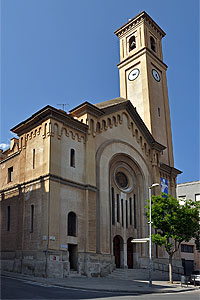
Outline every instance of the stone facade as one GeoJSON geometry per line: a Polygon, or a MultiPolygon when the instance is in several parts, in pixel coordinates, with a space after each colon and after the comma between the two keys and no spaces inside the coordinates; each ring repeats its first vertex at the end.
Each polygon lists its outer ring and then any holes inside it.
{"type": "MultiPolygon", "coordinates": [[[[176,177],[181,172],[174,168],[169,110],[166,81],[166,65],[162,62],[161,39],[163,32],[144,11],[116,32],[120,39],[120,52],[124,51],[124,40],[127,46],[131,37],[126,35],[127,31],[131,35],[137,30],[136,42],[137,48],[123,54],[119,65],[121,97],[93,105],[85,101],[69,113],[47,106],[11,129],[19,137],[11,140],[10,149],[0,153],[1,179],[1,232],[2,242],[1,249],[2,269],[43,276],[67,277],[72,269],[88,276],[105,276],[115,268],[148,268],[148,245],[144,244],[132,245],[131,239],[148,237],[148,226],[145,214],[145,207],[148,196],[148,188],[153,183],[161,181],[161,177],[167,180],[170,194],[176,196],[176,177]],[[141,77],[135,78],[131,85],[124,76],[130,68],[135,69],[135,64],[140,56],[141,61],[148,60],[148,64],[144,64],[137,68],[141,77]],[[157,53],[153,53],[152,44],[147,44],[149,28],[157,35],[157,53]],[[151,64],[164,68],[159,71],[161,81],[156,81],[150,66],[151,64]],[[125,88],[131,91],[130,96],[123,93],[125,88]],[[158,117],[158,110],[164,116],[158,117]],[[158,106],[157,97],[160,101],[158,106]]],[[[153,253],[155,268],[165,271],[168,263],[166,254],[159,247],[153,247],[153,253]]],[[[174,268],[175,273],[182,273],[180,255],[176,254],[174,268]]],[[[158,185],[152,192],[160,195],[161,189],[158,185]]]]}

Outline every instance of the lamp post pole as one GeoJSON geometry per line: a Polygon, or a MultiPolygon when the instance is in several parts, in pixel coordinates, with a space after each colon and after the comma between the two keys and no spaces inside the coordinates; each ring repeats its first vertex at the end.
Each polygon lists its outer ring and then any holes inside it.
{"type": "Polygon", "coordinates": [[[152,284],[152,234],[151,221],[152,223],[151,216],[151,187],[149,187],[149,202],[150,200],[149,209],[150,216],[149,225],[149,285],[151,288],[152,284]]]}
{"type": "Polygon", "coordinates": [[[152,214],[151,209],[152,211],[151,196],[151,190],[154,186],[155,187],[160,185],[157,183],[152,184],[149,188],[149,215],[150,213],[149,222],[149,286],[152,287],[152,225],[151,227],[152,221],[152,214]]]}

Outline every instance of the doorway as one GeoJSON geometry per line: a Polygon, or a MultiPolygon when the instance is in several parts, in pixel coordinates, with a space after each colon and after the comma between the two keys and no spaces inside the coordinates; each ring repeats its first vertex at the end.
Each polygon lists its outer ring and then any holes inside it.
{"type": "Polygon", "coordinates": [[[122,260],[121,253],[123,251],[122,246],[123,248],[123,239],[119,236],[118,235],[114,237],[113,242],[113,253],[115,257],[115,262],[116,268],[120,268],[122,264],[121,263],[121,258],[122,260]]]}
{"type": "Polygon", "coordinates": [[[133,243],[130,241],[134,238],[129,238],[127,241],[127,261],[128,269],[133,269],[133,243]]]}
{"type": "Polygon", "coordinates": [[[70,270],[76,270],[77,272],[77,245],[69,244],[68,245],[69,256],[70,270]]]}

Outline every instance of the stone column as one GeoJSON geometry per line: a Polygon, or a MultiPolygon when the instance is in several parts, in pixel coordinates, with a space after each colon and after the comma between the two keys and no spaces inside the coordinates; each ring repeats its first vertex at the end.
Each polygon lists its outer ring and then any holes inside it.
{"type": "Polygon", "coordinates": [[[127,261],[127,243],[123,243],[123,257],[122,255],[123,259],[123,264],[122,265],[124,269],[127,269],[128,268],[127,261]]]}

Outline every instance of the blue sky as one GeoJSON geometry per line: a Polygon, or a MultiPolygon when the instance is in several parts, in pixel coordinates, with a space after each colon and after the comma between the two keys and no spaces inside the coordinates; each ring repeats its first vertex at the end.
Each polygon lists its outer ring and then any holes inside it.
{"type": "Polygon", "coordinates": [[[119,96],[119,80],[117,64],[119,60],[119,41],[113,32],[144,9],[150,15],[167,34],[163,41],[164,62],[168,65],[167,75],[175,162],[175,167],[183,171],[183,175],[179,175],[178,182],[183,182],[199,180],[199,77],[199,0],[170,0],[166,1],[158,0],[128,0],[124,1],[112,0],[1,0],[1,129],[0,144],[8,144],[13,135],[9,130],[41,108],[48,104],[58,108],[57,104],[65,102],[67,111],[86,100],[92,103],[108,100],[119,96]]]}

